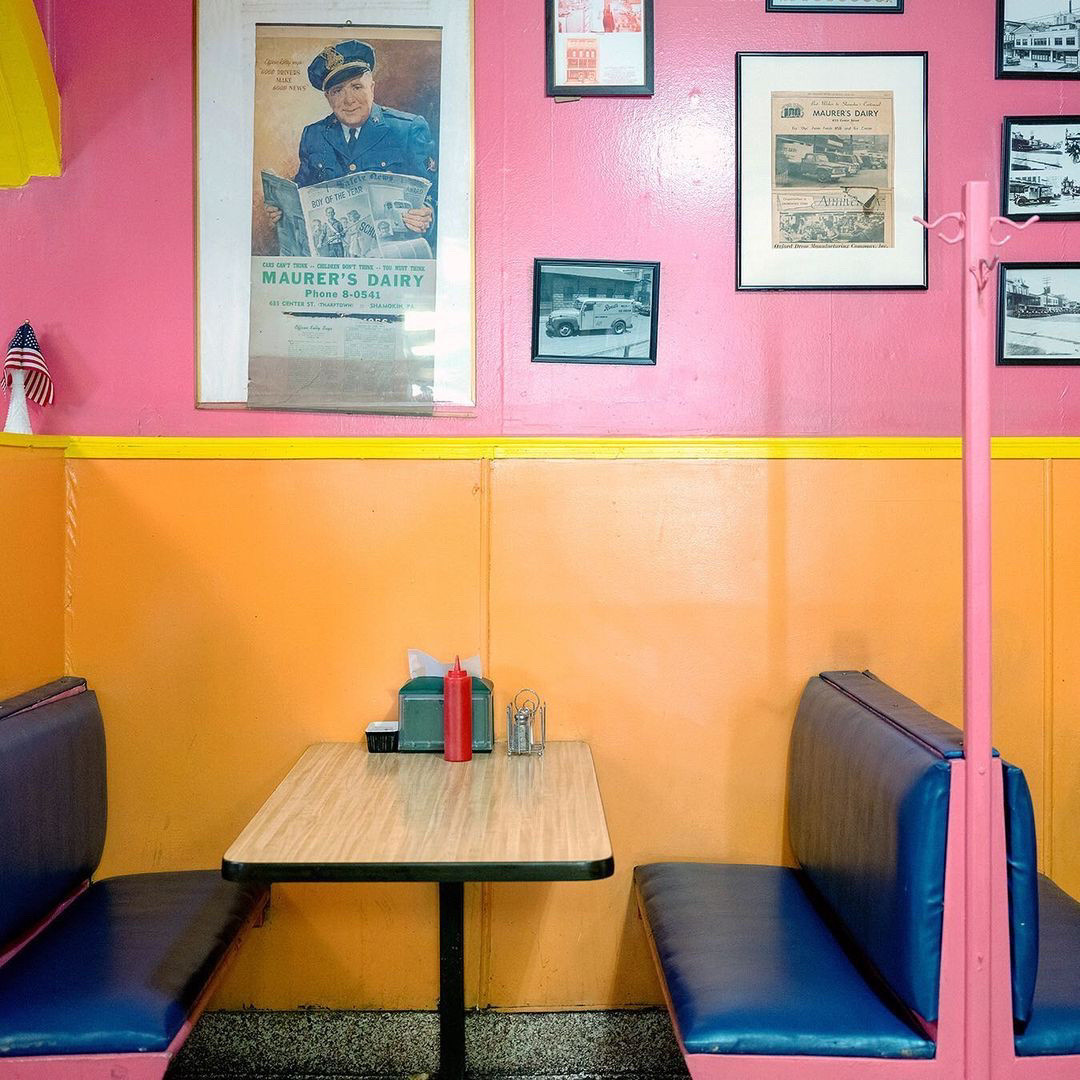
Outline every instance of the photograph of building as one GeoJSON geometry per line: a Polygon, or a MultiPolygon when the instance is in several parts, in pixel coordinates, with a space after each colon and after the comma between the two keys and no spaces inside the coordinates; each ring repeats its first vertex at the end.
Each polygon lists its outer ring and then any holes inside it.
{"type": "Polygon", "coordinates": [[[1027,359],[1034,361],[1080,362],[1080,266],[1059,267],[1019,266],[1006,268],[1004,275],[1004,339],[1002,345],[1002,356],[1005,361],[1021,361],[1027,359]]]}
{"type": "Polygon", "coordinates": [[[596,39],[591,37],[570,38],[566,45],[567,68],[566,83],[576,83],[595,84],[597,77],[597,61],[598,53],[596,39]]]}
{"type": "Polygon", "coordinates": [[[1072,74],[1080,74],[1080,0],[1005,0],[1002,51],[1002,66],[1006,74],[1030,72],[1072,74]]]}

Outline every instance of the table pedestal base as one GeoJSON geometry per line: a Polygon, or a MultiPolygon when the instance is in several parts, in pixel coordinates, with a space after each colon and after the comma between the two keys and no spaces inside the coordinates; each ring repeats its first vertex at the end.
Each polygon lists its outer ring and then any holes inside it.
{"type": "Polygon", "coordinates": [[[440,1050],[439,1080],[465,1080],[465,998],[464,975],[464,886],[462,882],[439,882],[440,953],[440,990],[439,994],[440,1050]]]}

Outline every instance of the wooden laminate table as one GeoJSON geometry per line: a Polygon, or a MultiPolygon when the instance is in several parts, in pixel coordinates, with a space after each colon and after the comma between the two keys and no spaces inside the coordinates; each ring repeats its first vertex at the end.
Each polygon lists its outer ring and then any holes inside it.
{"type": "Polygon", "coordinates": [[[438,883],[440,919],[440,1074],[443,1080],[461,1080],[465,1071],[464,1018],[464,882],[469,881],[541,881],[598,879],[612,875],[614,863],[591,753],[584,742],[550,742],[543,757],[509,757],[502,745],[465,763],[450,763],[433,754],[369,754],[361,743],[323,743],[311,745],[223,856],[223,875],[232,881],[317,882],[405,881],[438,883]]]}

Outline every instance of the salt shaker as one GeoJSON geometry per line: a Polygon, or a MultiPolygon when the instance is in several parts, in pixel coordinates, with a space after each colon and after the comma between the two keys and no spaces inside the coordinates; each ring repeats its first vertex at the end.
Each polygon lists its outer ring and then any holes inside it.
{"type": "Polygon", "coordinates": [[[518,693],[507,707],[507,750],[510,755],[542,755],[546,737],[546,707],[534,690],[524,689],[518,693]]]}

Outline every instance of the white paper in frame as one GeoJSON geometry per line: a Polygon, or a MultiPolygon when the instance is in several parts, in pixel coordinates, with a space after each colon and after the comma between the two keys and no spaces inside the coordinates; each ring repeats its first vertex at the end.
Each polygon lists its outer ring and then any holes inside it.
{"type": "MultiPolygon", "coordinates": [[[[197,405],[245,407],[248,403],[248,381],[252,246],[252,196],[256,28],[265,25],[399,27],[439,28],[442,48],[439,80],[438,239],[433,387],[428,412],[470,410],[475,399],[473,144],[473,57],[471,0],[366,0],[362,6],[345,0],[198,0],[196,56],[197,296],[197,405]]],[[[371,402],[371,411],[410,411],[379,408],[379,402],[371,402]]],[[[376,103],[393,107],[394,101],[380,102],[376,75],[376,103]]],[[[367,407],[340,406],[345,411],[367,411],[367,407]]]]}

